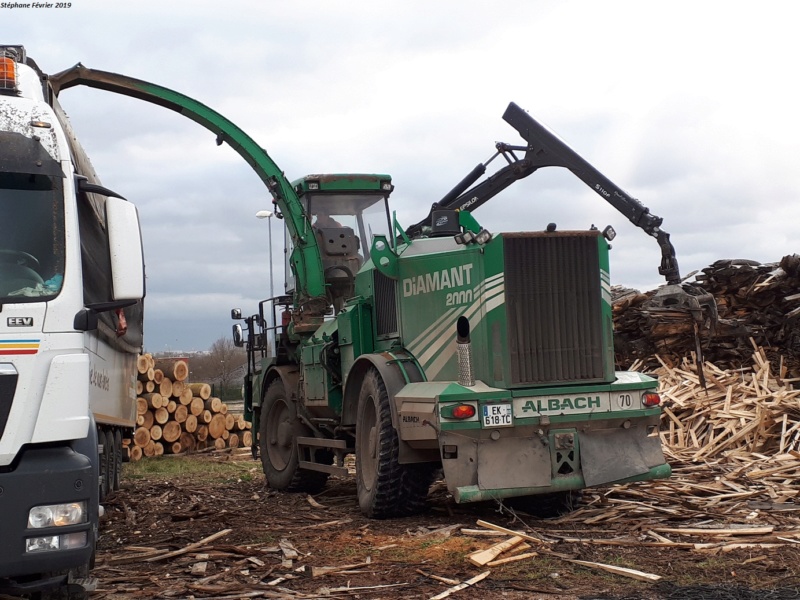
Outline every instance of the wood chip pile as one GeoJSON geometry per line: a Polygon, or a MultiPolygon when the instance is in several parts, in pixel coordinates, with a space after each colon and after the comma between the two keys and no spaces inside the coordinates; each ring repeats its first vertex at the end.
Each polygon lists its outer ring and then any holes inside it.
{"type": "Polygon", "coordinates": [[[140,460],[143,456],[148,457],[214,449],[249,447],[252,441],[251,425],[242,416],[229,413],[227,405],[218,398],[211,396],[212,388],[208,383],[188,383],[187,379],[189,372],[187,362],[177,359],[154,359],[150,353],[138,356],[137,367],[137,426],[127,446],[131,461],[140,460]]]}

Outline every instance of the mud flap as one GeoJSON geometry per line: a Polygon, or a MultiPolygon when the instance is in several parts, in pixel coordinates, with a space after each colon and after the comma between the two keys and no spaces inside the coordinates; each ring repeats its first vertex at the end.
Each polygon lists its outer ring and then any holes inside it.
{"type": "Polygon", "coordinates": [[[539,438],[527,438],[509,437],[497,441],[489,439],[481,440],[478,445],[478,488],[486,490],[495,489],[549,486],[551,482],[551,462],[549,448],[543,445],[539,438]]]}
{"type": "Polygon", "coordinates": [[[659,437],[647,437],[645,426],[627,429],[619,428],[584,432],[580,433],[581,457],[581,466],[584,480],[587,487],[603,484],[646,473],[652,468],[665,463],[659,437]]]}

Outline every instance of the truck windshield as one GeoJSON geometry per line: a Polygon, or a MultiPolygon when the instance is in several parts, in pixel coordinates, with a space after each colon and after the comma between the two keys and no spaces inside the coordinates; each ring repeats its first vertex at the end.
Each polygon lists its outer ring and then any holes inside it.
{"type": "Polygon", "coordinates": [[[49,300],[58,294],[62,286],[65,260],[63,186],[62,178],[21,173],[0,172],[0,304],[49,300]]]}

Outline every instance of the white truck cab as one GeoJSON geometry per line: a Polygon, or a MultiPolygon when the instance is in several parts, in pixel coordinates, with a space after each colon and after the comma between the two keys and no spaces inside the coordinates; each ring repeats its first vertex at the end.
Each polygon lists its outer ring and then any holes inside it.
{"type": "Polygon", "coordinates": [[[66,590],[79,574],[85,575],[93,560],[101,495],[118,485],[122,435],[135,425],[135,391],[136,357],[142,346],[142,300],[144,296],[144,265],[137,207],[100,185],[45,77],[21,46],[0,46],[0,513],[2,517],[2,543],[0,547],[0,593],[22,594],[66,590]]]}

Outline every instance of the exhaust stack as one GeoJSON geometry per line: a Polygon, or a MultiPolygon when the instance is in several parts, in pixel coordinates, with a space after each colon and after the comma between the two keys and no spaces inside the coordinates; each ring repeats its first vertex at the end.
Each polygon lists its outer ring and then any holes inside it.
{"type": "Polygon", "coordinates": [[[457,319],[457,340],[458,380],[459,384],[467,387],[471,387],[475,385],[471,348],[469,320],[466,317],[462,316],[457,319]]]}

